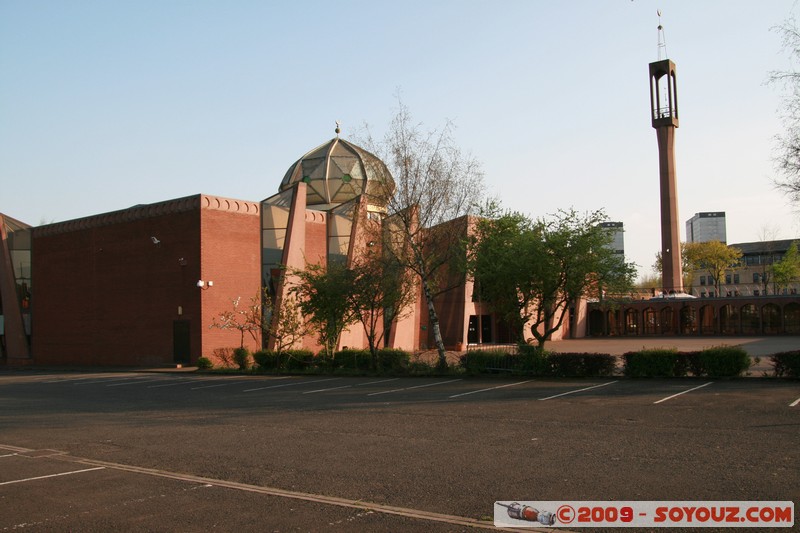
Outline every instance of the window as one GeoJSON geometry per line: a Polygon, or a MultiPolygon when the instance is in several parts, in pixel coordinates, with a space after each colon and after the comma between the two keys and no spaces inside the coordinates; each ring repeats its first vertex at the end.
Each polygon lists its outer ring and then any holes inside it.
{"type": "Polygon", "coordinates": [[[759,273],[755,272],[753,274],[753,283],[759,283],[760,281],[760,277],[759,273]]]}
{"type": "Polygon", "coordinates": [[[739,284],[740,282],[740,278],[738,273],[735,273],[733,277],[733,283],[735,284],[739,284]]]}
{"type": "Polygon", "coordinates": [[[700,285],[706,285],[706,276],[700,276],[700,285]]]}
{"type": "Polygon", "coordinates": [[[725,283],[727,284],[731,284],[732,280],[732,278],[731,274],[726,274],[725,277],[725,283]]]}

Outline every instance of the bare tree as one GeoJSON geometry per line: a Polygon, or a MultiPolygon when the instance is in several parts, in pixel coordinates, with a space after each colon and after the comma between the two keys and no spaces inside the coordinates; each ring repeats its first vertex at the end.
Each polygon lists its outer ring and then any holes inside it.
{"type": "Polygon", "coordinates": [[[453,288],[453,275],[444,275],[456,261],[464,256],[465,225],[452,222],[472,213],[480,202],[483,191],[483,174],[478,161],[460,150],[452,137],[453,125],[449,122],[440,130],[425,131],[420,124],[414,123],[408,108],[398,99],[399,107],[383,140],[376,142],[368,132],[365,142],[371,151],[384,160],[393,176],[396,187],[392,190],[386,189],[381,192],[390,216],[386,224],[390,242],[386,249],[395,254],[396,261],[416,274],[427,305],[429,320],[439,357],[439,366],[446,366],[446,355],[435,300],[437,296],[453,288]]]}
{"type": "MultiPolygon", "coordinates": [[[[769,83],[782,86],[785,91],[783,106],[783,117],[785,132],[777,137],[777,154],[775,163],[780,177],[774,180],[775,186],[787,195],[794,204],[800,204],[800,73],[793,69],[787,70],[772,71],[769,75],[769,83]]],[[[800,32],[793,18],[789,18],[781,25],[773,28],[781,37],[784,51],[794,60],[800,60],[800,32]]]]}

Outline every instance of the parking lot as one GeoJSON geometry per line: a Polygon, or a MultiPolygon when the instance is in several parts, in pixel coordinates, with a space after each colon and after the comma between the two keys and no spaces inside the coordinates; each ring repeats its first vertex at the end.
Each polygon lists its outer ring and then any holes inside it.
{"type": "Polygon", "coordinates": [[[632,380],[614,378],[559,380],[513,379],[199,375],[193,373],[20,371],[0,373],[0,530],[26,530],[269,531],[458,531],[479,526],[490,528],[494,500],[800,500],[800,382],[771,379],[699,380],[688,379],[632,380]]]}

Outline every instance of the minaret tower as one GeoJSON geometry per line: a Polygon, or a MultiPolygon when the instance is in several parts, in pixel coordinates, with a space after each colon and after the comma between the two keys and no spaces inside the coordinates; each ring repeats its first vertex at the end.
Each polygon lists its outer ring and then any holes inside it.
{"type": "Polygon", "coordinates": [[[649,64],[651,113],[652,127],[656,129],[659,153],[660,193],[661,210],[662,266],[662,285],[666,294],[679,293],[683,292],[683,286],[678,212],[674,146],[675,130],[679,127],[678,106],[675,63],[666,58],[666,47],[664,39],[663,27],[660,22],[661,14],[659,10],[658,39],[658,61],[649,64]]]}

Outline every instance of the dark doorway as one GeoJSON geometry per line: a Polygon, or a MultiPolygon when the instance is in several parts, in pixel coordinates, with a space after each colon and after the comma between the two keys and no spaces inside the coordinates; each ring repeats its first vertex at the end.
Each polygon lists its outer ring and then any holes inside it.
{"type": "Polygon", "coordinates": [[[186,320],[177,320],[173,322],[173,357],[175,363],[190,363],[190,350],[191,346],[190,337],[190,321],[186,320]]]}
{"type": "Polygon", "coordinates": [[[471,315],[469,319],[468,332],[468,337],[467,342],[471,344],[493,343],[492,334],[491,315],[483,315],[479,316],[475,315],[471,315]]]}

